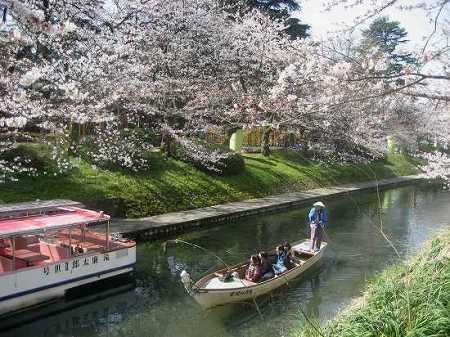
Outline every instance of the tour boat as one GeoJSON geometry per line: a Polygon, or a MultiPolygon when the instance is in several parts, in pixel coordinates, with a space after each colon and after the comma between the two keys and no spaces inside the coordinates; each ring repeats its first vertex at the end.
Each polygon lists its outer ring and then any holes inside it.
{"type": "Polygon", "coordinates": [[[241,302],[254,299],[286,284],[303,273],[318,262],[322,257],[327,246],[327,242],[322,242],[321,249],[315,252],[309,252],[310,243],[309,239],[304,241],[292,244],[292,259],[294,263],[293,267],[283,273],[265,281],[256,283],[245,280],[245,272],[248,265],[247,262],[239,264],[228,269],[226,268],[210,274],[193,283],[189,274],[185,270],[181,274],[181,278],[184,285],[189,294],[205,309],[236,302],[241,302]],[[228,280],[224,280],[221,275],[232,272],[233,276],[228,280]]]}
{"type": "Polygon", "coordinates": [[[134,241],[111,236],[109,232],[109,216],[101,212],[84,209],[81,204],[66,200],[54,200],[53,201],[0,205],[0,315],[11,312],[64,296],[69,289],[115,276],[131,272],[136,261],[136,245],[134,241]],[[105,224],[107,231],[103,234],[92,231],[89,226],[105,224]]]}

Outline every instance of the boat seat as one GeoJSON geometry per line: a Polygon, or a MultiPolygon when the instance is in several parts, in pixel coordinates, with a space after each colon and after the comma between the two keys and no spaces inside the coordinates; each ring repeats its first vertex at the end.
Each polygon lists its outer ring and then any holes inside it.
{"type": "MultiPolygon", "coordinates": [[[[104,248],[106,244],[105,239],[94,233],[88,232],[87,232],[85,236],[85,240],[83,240],[82,234],[78,233],[72,233],[70,241],[69,240],[67,236],[61,236],[65,238],[61,240],[65,245],[69,245],[69,241],[73,246],[79,243],[84,247],[89,248],[93,246],[104,248]]],[[[110,241],[110,245],[114,245],[114,242],[110,241]]]]}
{"type": "MultiPolygon", "coordinates": [[[[0,256],[0,272],[8,272],[13,270],[12,265],[13,267],[13,260],[9,258],[2,256],[0,256]]],[[[16,259],[15,262],[15,270],[25,268],[27,267],[27,263],[24,261],[20,259],[16,259]]]]}
{"type": "Polygon", "coordinates": [[[15,248],[18,249],[24,249],[27,245],[26,239],[22,237],[17,237],[15,240],[14,245],[15,243],[15,248]]]}
{"type": "Polygon", "coordinates": [[[308,251],[302,250],[294,250],[294,256],[297,258],[308,258],[316,255],[316,253],[308,251]]]}
{"type": "Polygon", "coordinates": [[[12,260],[8,259],[8,258],[1,256],[0,257],[0,272],[7,272],[12,271],[12,260]]]}
{"type": "Polygon", "coordinates": [[[66,248],[59,246],[54,245],[50,245],[50,249],[52,252],[53,257],[57,259],[55,260],[60,260],[65,259],[70,257],[71,255],[68,248],[66,248]]]}
{"type": "Polygon", "coordinates": [[[43,255],[51,257],[49,258],[51,259],[45,260],[45,263],[57,261],[65,259],[70,257],[71,255],[68,248],[62,247],[56,245],[41,243],[39,246],[39,253],[43,255]]]}
{"type": "Polygon", "coordinates": [[[303,256],[303,258],[300,256],[295,256],[295,255],[291,257],[291,259],[295,264],[299,263],[297,264],[303,264],[307,259],[306,260],[303,256]]]}
{"type": "Polygon", "coordinates": [[[15,270],[20,269],[28,267],[28,266],[27,262],[18,258],[15,261],[15,270]]]}
{"type": "Polygon", "coordinates": [[[88,251],[98,251],[103,249],[104,247],[104,246],[96,244],[91,244],[85,245],[87,244],[82,244],[82,247],[86,249],[88,251]]]}

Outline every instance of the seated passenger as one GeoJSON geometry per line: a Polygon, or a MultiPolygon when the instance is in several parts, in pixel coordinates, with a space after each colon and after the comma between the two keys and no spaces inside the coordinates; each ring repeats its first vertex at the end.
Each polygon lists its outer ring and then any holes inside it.
{"type": "Polygon", "coordinates": [[[276,263],[272,265],[276,276],[282,273],[287,270],[286,263],[287,255],[284,249],[284,247],[280,245],[281,246],[277,246],[276,251],[276,263]]]}
{"type": "Polygon", "coordinates": [[[274,273],[272,265],[269,260],[268,255],[266,252],[261,252],[260,251],[259,256],[261,263],[261,281],[264,281],[273,277],[274,277],[274,273]]]}
{"type": "Polygon", "coordinates": [[[283,247],[286,254],[286,258],[285,265],[287,268],[288,269],[292,268],[294,265],[292,258],[293,255],[291,246],[288,241],[284,241],[283,243],[283,247]]]}
{"type": "Polygon", "coordinates": [[[259,259],[256,255],[252,255],[250,259],[250,262],[248,266],[247,270],[245,274],[245,279],[252,282],[257,282],[260,280],[261,276],[261,265],[259,259]]]}
{"type": "Polygon", "coordinates": [[[80,244],[81,243],[77,243],[76,247],[74,247],[74,253],[75,255],[79,255],[84,253],[84,250],[80,244]]]}

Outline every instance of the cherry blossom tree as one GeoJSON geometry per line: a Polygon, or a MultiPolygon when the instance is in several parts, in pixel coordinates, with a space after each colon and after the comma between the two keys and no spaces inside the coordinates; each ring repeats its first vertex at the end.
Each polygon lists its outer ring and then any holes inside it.
{"type": "Polygon", "coordinates": [[[17,65],[18,39],[25,41],[27,68],[20,72],[16,71],[5,81],[9,83],[7,105],[2,110],[16,113],[22,109],[34,114],[35,124],[62,127],[67,135],[73,123],[93,122],[99,125],[115,120],[124,115],[127,121],[139,120],[154,126],[157,131],[193,135],[231,123],[243,123],[246,117],[227,120],[227,113],[235,105],[244,106],[251,96],[253,101],[262,96],[275,79],[277,68],[284,56],[283,49],[287,39],[281,32],[283,27],[256,11],[240,16],[231,17],[212,1],[178,1],[170,2],[154,0],[143,3],[136,1],[115,1],[106,6],[97,1],[71,2],[56,5],[31,1],[27,2],[5,1],[17,25],[10,32],[10,46],[14,45],[17,65]],[[15,99],[20,90],[20,102],[15,99]]]}
{"type": "MultiPolygon", "coordinates": [[[[97,129],[92,136],[96,143],[90,157],[98,163],[115,161],[118,165],[130,169],[142,168],[149,164],[138,152],[149,150],[123,129],[140,127],[164,135],[164,148],[171,149],[170,141],[178,141],[192,148],[196,143],[191,141],[210,131],[231,127],[264,127],[266,140],[271,129],[283,129],[296,132],[335,153],[347,154],[340,159],[375,158],[386,152],[386,136],[398,129],[411,114],[405,116],[405,106],[413,105],[419,98],[448,103],[447,94],[439,87],[425,84],[431,80],[448,80],[448,75],[430,73],[426,62],[444,62],[448,56],[445,48],[430,54],[422,52],[421,67],[412,69],[405,66],[400,73],[388,74],[389,60],[375,48],[356,54],[351,46],[346,50],[335,48],[338,43],[344,45],[346,41],[320,43],[310,40],[292,40],[283,32],[286,27],[256,10],[238,16],[225,11],[217,1],[184,0],[176,1],[152,0],[146,2],[118,0],[107,2],[93,0],[54,2],[2,0],[15,24],[5,28],[7,34],[2,38],[0,88],[4,98],[0,103],[3,152],[11,148],[19,131],[28,125],[57,131],[67,148],[76,149],[71,131],[75,124],[93,123],[97,129]]],[[[213,154],[195,151],[196,159],[213,154]]],[[[435,11],[445,4],[436,0],[435,11]]]]}
{"type": "Polygon", "coordinates": [[[387,14],[390,9],[395,7],[406,12],[413,10],[421,10],[423,14],[431,23],[433,27],[431,33],[424,37],[424,42],[421,48],[414,51],[413,57],[421,62],[419,68],[409,67],[405,67],[404,71],[396,75],[396,78],[405,78],[405,85],[397,89],[397,92],[410,96],[426,98],[448,102],[450,101],[450,93],[448,89],[448,82],[450,79],[449,71],[450,67],[449,60],[450,47],[448,37],[450,29],[450,22],[448,19],[448,14],[450,10],[450,0],[428,0],[430,1],[418,0],[409,1],[401,0],[383,0],[375,1],[363,0],[345,1],[341,0],[339,1],[330,1],[325,4],[325,9],[331,10],[335,7],[344,6],[349,10],[360,8],[365,8],[365,12],[356,18],[354,23],[350,24],[347,31],[353,31],[362,27],[362,25],[378,16],[387,14]],[[430,81],[438,82],[437,84],[428,86],[428,90],[423,90],[423,84],[431,83],[430,81]],[[407,80],[412,78],[412,82],[407,80]]]}
{"type": "MultiPolygon", "coordinates": [[[[432,31],[424,39],[423,45],[414,51],[413,57],[420,62],[417,66],[404,67],[400,73],[390,76],[381,76],[377,73],[371,76],[355,77],[351,79],[363,83],[379,78],[388,81],[396,80],[397,86],[388,86],[380,94],[388,96],[400,96],[411,97],[417,105],[421,106],[424,118],[427,122],[419,132],[427,138],[433,137],[436,151],[424,154],[430,166],[425,166],[425,171],[432,176],[439,176],[448,179],[450,172],[448,164],[449,158],[445,150],[449,142],[449,130],[442,126],[448,126],[446,122],[450,113],[450,88],[449,84],[450,78],[449,72],[450,66],[450,48],[449,41],[450,23],[448,16],[450,9],[450,0],[435,0],[425,1],[421,0],[407,1],[399,0],[361,1],[329,1],[326,8],[331,9],[337,6],[344,6],[350,10],[363,7],[367,10],[361,16],[357,17],[354,23],[350,25],[349,31],[353,31],[378,16],[388,14],[388,10],[395,7],[406,12],[413,10],[417,13],[422,12],[423,16],[427,17],[432,26],[432,31]]],[[[377,59],[371,59],[371,64],[377,63],[377,59]]]]}

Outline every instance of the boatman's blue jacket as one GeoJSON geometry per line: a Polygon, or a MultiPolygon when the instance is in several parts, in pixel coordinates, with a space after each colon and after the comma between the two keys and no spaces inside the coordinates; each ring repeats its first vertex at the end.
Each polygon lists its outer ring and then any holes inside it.
{"type": "Polygon", "coordinates": [[[314,207],[310,210],[309,215],[309,221],[312,222],[317,223],[323,226],[327,224],[328,220],[328,213],[326,209],[323,209],[318,212],[319,213],[318,220],[317,217],[317,213],[315,208],[314,207]]]}

